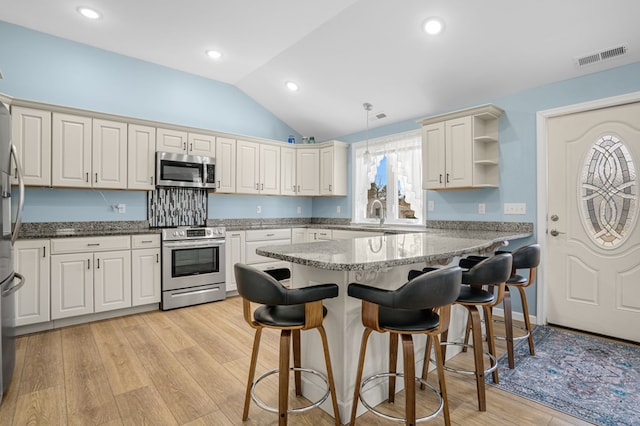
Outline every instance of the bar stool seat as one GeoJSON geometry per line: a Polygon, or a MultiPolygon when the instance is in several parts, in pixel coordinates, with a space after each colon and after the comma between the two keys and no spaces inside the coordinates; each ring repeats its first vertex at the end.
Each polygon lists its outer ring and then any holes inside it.
{"type": "Polygon", "coordinates": [[[260,408],[279,414],[278,425],[287,425],[289,413],[301,412],[318,406],[331,396],[336,426],[341,425],[326,333],[322,324],[327,311],[321,302],[325,299],[337,297],[339,287],[335,284],[323,284],[297,289],[286,289],[275,277],[288,280],[290,272],[279,270],[268,273],[237,262],[234,266],[238,292],[242,298],[244,319],[255,331],[254,339],[244,404],[243,421],[248,420],[250,401],[253,400],[260,408]],[[294,372],[295,391],[297,396],[301,396],[301,372],[309,373],[319,377],[327,386],[327,391],[320,399],[305,406],[294,409],[288,409],[289,377],[290,370],[294,372]],[[301,367],[300,330],[317,329],[321,337],[327,373],[326,378],[321,372],[301,367]],[[262,331],[265,327],[280,330],[279,368],[268,372],[254,380],[262,331]],[[264,379],[273,374],[278,374],[278,408],[271,407],[256,397],[255,388],[264,379]],[[293,356],[294,366],[290,368],[291,339],[293,341],[293,356]],[[262,304],[253,310],[251,303],[262,304]]]}
{"type": "Polygon", "coordinates": [[[362,338],[351,416],[351,426],[355,425],[358,403],[362,402],[364,406],[375,414],[389,420],[403,422],[408,425],[432,419],[444,412],[445,425],[450,425],[449,408],[444,377],[443,360],[438,350],[436,364],[440,391],[426,382],[426,375],[416,378],[413,341],[412,334],[426,334],[429,348],[431,340],[439,347],[439,335],[448,327],[451,304],[456,298],[459,292],[461,279],[461,269],[457,267],[436,270],[419,275],[396,290],[387,290],[352,282],[348,288],[348,295],[362,300],[362,322],[365,328],[362,338]],[[389,377],[389,402],[394,402],[396,377],[403,377],[406,397],[404,418],[387,415],[380,412],[363,398],[361,392],[370,381],[385,377],[389,377]],[[390,333],[390,350],[389,371],[376,374],[362,380],[368,338],[373,331],[381,333],[390,333]],[[439,396],[439,406],[431,413],[421,418],[416,418],[416,380],[422,385],[426,385],[439,396]],[[396,372],[398,345],[399,336],[402,340],[404,367],[404,374],[396,372]]]}

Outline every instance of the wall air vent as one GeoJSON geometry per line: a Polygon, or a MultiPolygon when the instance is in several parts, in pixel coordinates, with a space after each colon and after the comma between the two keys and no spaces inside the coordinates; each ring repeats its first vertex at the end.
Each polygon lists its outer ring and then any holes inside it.
{"type": "Polygon", "coordinates": [[[576,65],[580,67],[596,63],[615,58],[621,56],[626,55],[628,48],[626,45],[622,45],[616,47],[589,54],[576,59],[576,65]]]}

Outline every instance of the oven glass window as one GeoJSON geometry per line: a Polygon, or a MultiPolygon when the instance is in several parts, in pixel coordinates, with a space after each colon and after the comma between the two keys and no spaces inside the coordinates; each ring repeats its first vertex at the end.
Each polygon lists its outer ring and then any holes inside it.
{"type": "Polygon", "coordinates": [[[200,183],[202,182],[203,168],[203,164],[169,161],[162,161],[161,166],[161,180],[167,180],[183,182],[191,182],[200,183]]]}
{"type": "Polygon", "coordinates": [[[172,277],[178,277],[203,274],[212,273],[216,273],[220,271],[219,259],[220,259],[219,253],[220,247],[206,247],[202,248],[194,248],[176,249],[172,250],[172,277]]]}

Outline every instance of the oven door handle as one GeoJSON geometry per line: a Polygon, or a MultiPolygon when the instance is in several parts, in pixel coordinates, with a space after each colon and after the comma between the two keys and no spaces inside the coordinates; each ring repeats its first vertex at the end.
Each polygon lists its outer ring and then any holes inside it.
{"type": "Polygon", "coordinates": [[[163,247],[168,248],[193,248],[212,247],[221,246],[225,243],[225,239],[215,239],[211,240],[195,240],[173,241],[167,241],[162,243],[163,247]]]}

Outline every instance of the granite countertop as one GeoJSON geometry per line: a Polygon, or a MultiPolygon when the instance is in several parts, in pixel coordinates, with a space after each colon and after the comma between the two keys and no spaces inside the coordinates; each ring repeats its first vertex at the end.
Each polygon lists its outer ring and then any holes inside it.
{"type": "Polygon", "coordinates": [[[479,253],[490,252],[503,245],[506,241],[529,237],[532,232],[485,231],[446,229],[426,229],[421,232],[417,232],[357,238],[345,240],[338,240],[296,244],[263,246],[256,249],[256,254],[321,269],[343,271],[372,270],[416,263],[448,263],[453,257],[471,253],[479,253]]]}
{"type": "Polygon", "coordinates": [[[19,239],[44,239],[74,237],[91,237],[108,236],[127,235],[150,234],[160,233],[161,229],[149,228],[148,221],[111,221],[107,222],[56,222],[34,223],[23,223],[19,235],[19,239]]]}

